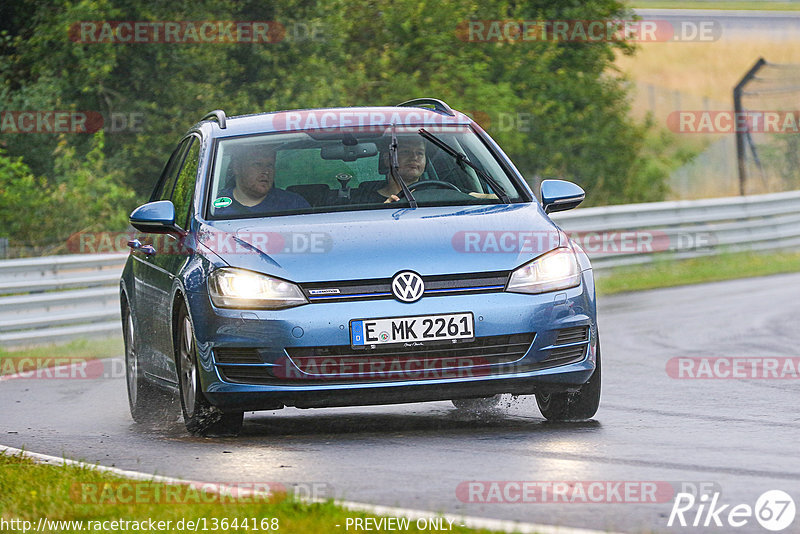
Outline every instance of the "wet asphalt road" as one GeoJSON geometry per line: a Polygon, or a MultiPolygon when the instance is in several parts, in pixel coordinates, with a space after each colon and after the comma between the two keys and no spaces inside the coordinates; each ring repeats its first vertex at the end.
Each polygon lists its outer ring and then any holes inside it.
{"type": "MultiPolygon", "coordinates": [[[[280,482],[285,485],[317,483],[324,493],[354,501],[504,519],[627,532],[732,532],[734,528],[668,528],[666,522],[672,508],[671,494],[655,503],[467,503],[457,498],[456,489],[463,481],[655,481],[676,489],[681,484],[707,483],[721,492],[721,504],[751,504],[766,490],[783,489],[800,505],[800,380],[690,380],[670,378],[665,369],[668,359],[680,356],[797,357],[800,344],[800,273],[612,296],[600,299],[599,322],[604,361],[602,405],[594,421],[575,424],[545,423],[531,397],[510,398],[498,412],[482,415],[460,413],[446,402],[380,407],[280,411],[248,414],[240,439],[190,438],[178,423],[156,430],[135,426],[128,413],[124,379],[82,380],[22,379],[0,382],[0,444],[128,469],[213,482],[280,482]]],[[[753,518],[735,532],[767,532],[753,518]]],[[[799,518],[784,532],[800,532],[799,518]]],[[[693,521],[696,506],[686,517],[693,521]]]]}

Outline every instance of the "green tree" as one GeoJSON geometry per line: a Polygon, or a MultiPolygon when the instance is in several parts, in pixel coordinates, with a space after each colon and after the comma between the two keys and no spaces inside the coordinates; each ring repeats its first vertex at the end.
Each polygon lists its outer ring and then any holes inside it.
{"type": "MultiPolygon", "coordinates": [[[[629,119],[625,81],[613,67],[614,55],[634,52],[626,42],[495,42],[464,39],[464,25],[473,20],[595,20],[631,18],[631,13],[617,0],[508,1],[398,0],[312,2],[307,0],[256,1],[204,0],[189,2],[153,2],[149,0],[32,0],[25,3],[0,6],[0,93],[6,110],[55,110],[100,111],[107,119],[114,113],[136,113],[145,118],[138,129],[107,133],[100,143],[92,135],[2,135],[0,142],[9,155],[22,158],[30,174],[52,191],[77,199],[89,176],[119,188],[103,191],[98,198],[114,199],[106,211],[93,212],[114,226],[127,216],[125,192],[132,190],[137,201],[144,201],[181,135],[208,110],[222,107],[230,115],[286,109],[328,106],[389,105],[420,96],[438,97],[473,116],[497,139],[531,183],[551,176],[575,180],[588,191],[587,204],[606,204],[663,199],[668,169],[660,144],[650,144],[652,128],[629,119]],[[285,39],[271,43],[182,44],[166,43],[132,44],[75,42],[69,31],[80,21],[181,21],[278,21],[287,29],[285,39]]],[[[70,225],[59,213],[51,218],[70,225]]],[[[99,191],[100,181],[88,185],[99,191]]]]}
{"type": "Polygon", "coordinates": [[[55,154],[55,171],[64,178],[58,183],[52,183],[44,178],[35,176],[21,158],[12,158],[0,151],[0,233],[10,237],[11,247],[33,248],[33,252],[51,253],[68,252],[67,243],[72,235],[81,232],[124,231],[127,226],[127,215],[135,204],[134,192],[121,185],[118,173],[107,168],[103,151],[103,135],[101,131],[93,137],[91,148],[85,156],[78,157],[75,149],[62,140],[55,154]]]}

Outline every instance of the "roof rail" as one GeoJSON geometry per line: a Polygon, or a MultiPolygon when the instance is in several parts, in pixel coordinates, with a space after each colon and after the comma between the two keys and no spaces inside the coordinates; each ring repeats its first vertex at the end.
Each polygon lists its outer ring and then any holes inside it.
{"type": "Polygon", "coordinates": [[[208,119],[216,119],[221,129],[226,129],[226,115],[224,111],[220,109],[218,109],[208,113],[202,118],[200,122],[204,121],[208,119]]]}
{"type": "Polygon", "coordinates": [[[450,116],[455,116],[455,113],[451,107],[441,100],[432,98],[420,98],[414,99],[399,104],[398,107],[414,107],[431,108],[437,112],[446,114],[450,116]]]}

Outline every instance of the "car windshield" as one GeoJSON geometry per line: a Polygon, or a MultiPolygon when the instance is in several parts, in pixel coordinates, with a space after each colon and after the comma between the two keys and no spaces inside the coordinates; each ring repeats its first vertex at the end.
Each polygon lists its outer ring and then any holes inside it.
{"type": "Polygon", "coordinates": [[[409,191],[419,207],[460,205],[501,204],[504,192],[509,202],[518,202],[524,199],[518,188],[475,132],[463,125],[431,128],[438,139],[466,158],[471,165],[467,165],[420,134],[418,128],[395,128],[397,142],[396,159],[391,157],[392,129],[313,131],[255,135],[219,140],[217,144],[207,213],[210,219],[226,219],[340,211],[410,207],[404,189],[409,191]],[[493,184],[502,189],[499,199],[493,184]],[[401,187],[396,179],[401,178],[407,187],[401,187]]]}

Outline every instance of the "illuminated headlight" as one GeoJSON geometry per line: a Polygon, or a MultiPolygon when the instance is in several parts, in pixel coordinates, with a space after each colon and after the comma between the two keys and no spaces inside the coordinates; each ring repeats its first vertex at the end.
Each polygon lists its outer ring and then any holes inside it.
{"type": "Polygon", "coordinates": [[[580,270],[574,252],[569,248],[562,247],[547,253],[512,272],[506,291],[511,292],[535,294],[566,289],[580,285],[580,270]]]}
{"type": "Polygon", "coordinates": [[[281,309],[306,304],[307,300],[298,286],[284,280],[253,272],[240,269],[228,268],[222,268],[212,272],[209,278],[209,291],[213,304],[218,307],[235,308],[281,309]]]}

